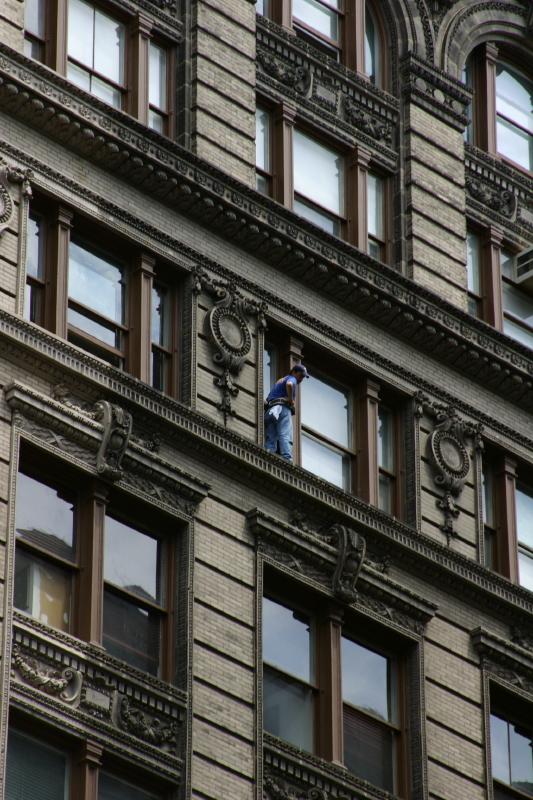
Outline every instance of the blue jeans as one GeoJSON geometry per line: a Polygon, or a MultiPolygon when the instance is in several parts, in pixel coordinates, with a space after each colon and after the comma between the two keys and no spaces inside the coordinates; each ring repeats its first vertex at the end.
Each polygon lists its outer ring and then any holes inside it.
{"type": "Polygon", "coordinates": [[[274,453],[278,453],[285,459],[292,462],[293,431],[292,426],[292,417],[291,412],[288,406],[282,405],[280,414],[277,420],[270,412],[270,408],[265,414],[265,446],[268,451],[274,453]]]}

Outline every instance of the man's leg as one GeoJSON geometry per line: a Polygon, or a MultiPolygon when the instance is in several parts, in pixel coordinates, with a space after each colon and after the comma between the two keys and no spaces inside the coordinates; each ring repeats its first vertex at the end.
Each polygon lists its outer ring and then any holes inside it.
{"type": "Polygon", "coordinates": [[[278,423],[274,416],[268,412],[264,415],[265,435],[265,446],[266,450],[273,453],[277,453],[278,437],[278,423]]]}
{"type": "Polygon", "coordinates": [[[283,406],[278,422],[279,452],[282,457],[292,463],[293,432],[292,417],[289,407],[283,406]]]}

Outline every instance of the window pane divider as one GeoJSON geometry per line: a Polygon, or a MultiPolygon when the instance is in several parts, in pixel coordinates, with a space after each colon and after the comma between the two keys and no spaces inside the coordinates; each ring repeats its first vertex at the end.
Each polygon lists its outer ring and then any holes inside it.
{"type": "Polygon", "coordinates": [[[344,445],[340,444],[317,431],[302,424],[301,428],[303,433],[306,433],[334,449],[342,452],[351,457],[355,456],[355,451],[344,445]]]}
{"type": "Polygon", "coordinates": [[[157,602],[148,600],[122,587],[120,587],[106,580],[104,584],[106,589],[108,589],[115,594],[122,596],[133,602],[137,605],[154,611],[158,613],[162,616],[166,616],[166,611],[165,607],[157,604],[157,602]]]}
{"type": "Polygon", "coordinates": [[[21,547],[27,551],[42,557],[49,562],[55,565],[59,565],[67,567],[71,571],[79,571],[80,567],[76,562],[72,562],[51,552],[51,551],[29,542],[25,538],[16,537],[16,543],[17,547],[21,547]]]}
{"type": "Polygon", "coordinates": [[[68,326],[68,332],[71,333],[78,338],[94,345],[98,349],[115,356],[120,359],[124,359],[125,355],[124,351],[120,349],[114,348],[101,340],[89,334],[85,331],[69,323],[68,326]]]}
{"type": "Polygon", "coordinates": [[[323,212],[327,216],[333,217],[338,220],[342,223],[346,223],[346,217],[338,214],[338,213],[327,208],[322,205],[311,198],[294,191],[294,198],[299,199],[303,202],[312,206],[318,209],[323,212]]]}
{"type": "Polygon", "coordinates": [[[271,670],[285,679],[311,690],[316,693],[318,693],[318,687],[315,683],[307,682],[305,680],[283,670],[282,670],[266,661],[263,661],[263,666],[271,670]]]}
{"type": "Polygon", "coordinates": [[[73,64],[96,78],[118,90],[123,94],[125,93],[126,89],[125,85],[116,83],[114,80],[106,76],[69,55],[68,56],[68,62],[73,64]]]}
{"type": "Polygon", "coordinates": [[[400,733],[401,729],[400,725],[384,719],[378,715],[373,713],[370,711],[361,709],[359,706],[354,705],[343,699],[343,707],[345,706],[351,710],[382,725],[395,733],[400,733]]]}
{"type": "Polygon", "coordinates": [[[82,310],[83,314],[91,318],[93,321],[101,323],[104,321],[110,328],[119,329],[124,333],[128,333],[128,327],[122,323],[117,322],[106,316],[97,312],[93,309],[86,306],[73,298],[69,297],[68,302],[69,307],[72,307],[76,310],[82,310]]]}

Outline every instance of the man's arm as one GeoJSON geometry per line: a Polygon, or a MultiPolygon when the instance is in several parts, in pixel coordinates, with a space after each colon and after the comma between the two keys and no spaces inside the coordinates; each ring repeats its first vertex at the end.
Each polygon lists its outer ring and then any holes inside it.
{"type": "Polygon", "coordinates": [[[286,388],[288,403],[291,408],[294,408],[295,386],[296,384],[296,379],[290,377],[286,384],[286,388]]]}

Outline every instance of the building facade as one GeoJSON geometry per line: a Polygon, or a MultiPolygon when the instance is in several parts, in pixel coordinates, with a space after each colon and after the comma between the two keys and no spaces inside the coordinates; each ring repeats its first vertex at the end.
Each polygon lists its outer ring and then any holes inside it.
{"type": "Polygon", "coordinates": [[[168,0],[4,0],[0,5],[0,783],[5,800],[456,800],[518,800],[533,796],[533,264],[533,11],[526,0],[168,0]],[[264,450],[264,398],[272,382],[302,361],[312,376],[299,387],[294,420],[294,464],[264,450]]]}

